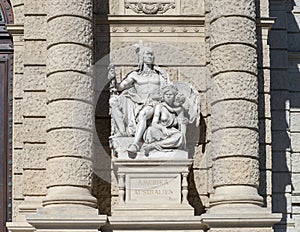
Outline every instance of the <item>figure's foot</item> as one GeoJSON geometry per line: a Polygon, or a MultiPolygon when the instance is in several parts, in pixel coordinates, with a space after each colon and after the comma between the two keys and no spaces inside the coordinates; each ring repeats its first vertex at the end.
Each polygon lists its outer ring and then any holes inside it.
{"type": "Polygon", "coordinates": [[[149,152],[152,150],[157,150],[159,151],[163,149],[156,143],[152,143],[150,144],[144,144],[143,147],[144,150],[146,155],[149,155],[149,152]]]}
{"type": "Polygon", "coordinates": [[[140,149],[138,145],[133,143],[132,145],[131,143],[127,149],[128,154],[130,158],[135,158],[137,154],[137,153],[139,150],[140,149]]]}

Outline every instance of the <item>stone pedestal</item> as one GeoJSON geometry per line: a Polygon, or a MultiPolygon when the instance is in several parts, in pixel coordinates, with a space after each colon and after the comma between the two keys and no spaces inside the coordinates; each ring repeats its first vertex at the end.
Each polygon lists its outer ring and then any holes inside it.
{"type": "Polygon", "coordinates": [[[151,152],[147,158],[140,152],[135,159],[125,158],[118,158],[113,161],[118,177],[119,191],[119,203],[113,211],[109,221],[110,225],[115,231],[127,229],[129,231],[141,228],[146,229],[155,229],[157,232],[163,228],[172,231],[180,231],[197,229],[201,229],[201,217],[194,217],[194,210],[189,204],[187,200],[188,188],[187,178],[190,166],[194,160],[188,159],[187,152],[178,150],[174,150],[167,152],[151,152]]]}

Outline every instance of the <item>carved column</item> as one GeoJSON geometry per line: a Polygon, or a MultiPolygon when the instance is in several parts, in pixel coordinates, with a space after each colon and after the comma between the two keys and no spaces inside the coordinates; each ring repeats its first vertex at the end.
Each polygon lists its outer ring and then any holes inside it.
{"type": "Polygon", "coordinates": [[[240,228],[249,227],[251,222],[252,229],[242,231],[271,231],[271,226],[278,218],[262,208],[262,197],[258,196],[259,172],[259,157],[258,120],[258,93],[257,70],[256,23],[255,0],[212,0],[209,19],[210,27],[210,43],[212,88],[212,143],[213,149],[212,153],[214,162],[213,171],[214,175],[213,182],[215,191],[210,200],[210,210],[204,217],[204,221],[211,227],[211,231],[223,231],[222,228],[240,227],[234,231],[241,231],[240,228]]]}
{"type": "Polygon", "coordinates": [[[43,204],[43,208],[36,217],[29,218],[29,222],[42,232],[44,228],[71,229],[81,229],[85,231],[97,231],[104,219],[99,217],[96,209],[96,199],[90,194],[93,158],[94,102],[94,83],[93,76],[88,73],[92,64],[93,52],[93,0],[49,0],[47,6],[47,27],[48,32],[47,43],[47,64],[48,128],[47,132],[48,136],[47,142],[48,152],[47,156],[48,192],[43,204]]]}

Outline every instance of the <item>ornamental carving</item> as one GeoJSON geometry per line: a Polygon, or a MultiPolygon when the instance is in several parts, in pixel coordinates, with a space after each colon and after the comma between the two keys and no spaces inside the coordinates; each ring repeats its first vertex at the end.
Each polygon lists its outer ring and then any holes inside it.
{"type": "Polygon", "coordinates": [[[171,2],[167,3],[157,3],[141,2],[137,2],[133,3],[125,2],[125,7],[126,9],[130,9],[136,13],[139,14],[162,14],[166,12],[170,9],[174,9],[175,7],[175,3],[171,2]]]}

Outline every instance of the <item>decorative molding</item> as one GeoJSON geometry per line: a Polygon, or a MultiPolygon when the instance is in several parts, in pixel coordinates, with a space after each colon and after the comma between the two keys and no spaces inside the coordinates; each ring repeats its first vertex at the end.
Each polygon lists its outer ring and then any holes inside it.
{"type": "Polygon", "coordinates": [[[175,9],[175,7],[176,7],[174,2],[161,3],[153,2],[135,2],[129,3],[131,2],[125,2],[125,7],[126,9],[130,9],[136,13],[139,14],[149,14],[147,15],[156,14],[163,14],[169,10],[171,9],[175,9]]]}

